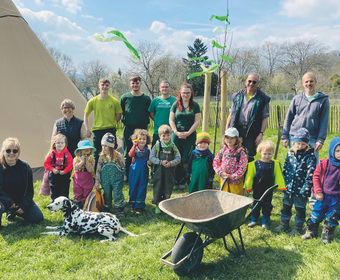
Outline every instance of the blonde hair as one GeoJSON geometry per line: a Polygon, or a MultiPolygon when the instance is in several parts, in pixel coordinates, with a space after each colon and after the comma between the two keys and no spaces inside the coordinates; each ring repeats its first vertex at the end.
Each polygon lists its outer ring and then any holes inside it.
{"type": "Polygon", "coordinates": [[[61,104],[60,107],[61,111],[62,110],[64,106],[69,107],[70,107],[74,110],[75,109],[75,105],[72,100],[68,99],[64,99],[61,104]]]}
{"type": "Polygon", "coordinates": [[[137,139],[141,135],[146,137],[146,145],[152,144],[151,143],[151,136],[148,132],[147,130],[143,129],[135,129],[133,135],[131,136],[131,140],[133,141],[137,139]]]}
{"type": "Polygon", "coordinates": [[[104,84],[109,83],[107,84],[111,84],[109,79],[105,77],[104,77],[100,79],[98,83],[99,84],[103,83],[104,84]]]}
{"type": "Polygon", "coordinates": [[[46,156],[46,158],[48,157],[55,148],[55,146],[56,142],[60,140],[60,139],[64,139],[65,143],[65,147],[67,147],[68,141],[67,143],[67,139],[65,135],[59,133],[59,134],[56,135],[52,138],[50,147],[49,151],[46,156]]]}
{"type": "Polygon", "coordinates": [[[7,165],[5,158],[4,153],[5,155],[5,151],[9,146],[14,145],[18,150],[18,156],[20,156],[20,154],[21,148],[20,143],[18,139],[13,137],[8,137],[3,141],[0,154],[0,163],[3,167],[5,170],[7,165]]]}
{"type": "MultiPolygon", "coordinates": [[[[231,138],[235,138],[236,140],[234,147],[234,149],[238,149],[238,148],[242,147],[242,138],[237,136],[231,138]]],[[[221,147],[226,146],[228,145],[226,143],[225,140],[227,136],[225,135],[223,135],[221,139],[221,147]]]]}
{"type": "MultiPolygon", "coordinates": [[[[304,141],[299,141],[295,142],[294,143],[290,150],[291,150],[296,154],[298,149],[297,148],[296,143],[298,142],[302,142],[304,141]]],[[[309,144],[305,142],[303,143],[305,143],[308,145],[306,146],[307,150],[308,150],[310,146],[309,144]]]]}
{"type": "Polygon", "coordinates": [[[172,131],[169,125],[161,125],[158,130],[158,134],[160,135],[167,134],[171,134],[172,132],[172,131]]]}
{"type": "MultiPolygon", "coordinates": [[[[102,145],[102,146],[106,146],[109,147],[109,156],[111,159],[112,161],[115,154],[115,152],[116,152],[114,148],[106,145],[102,145]]],[[[106,156],[106,155],[103,149],[102,150],[99,155],[99,156],[103,157],[106,156]]]]}
{"type": "Polygon", "coordinates": [[[262,141],[258,146],[257,149],[257,153],[261,153],[263,150],[272,152],[273,154],[275,150],[274,144],[273,142],[269,140],[264,140],[266,141],[262,141]]]}

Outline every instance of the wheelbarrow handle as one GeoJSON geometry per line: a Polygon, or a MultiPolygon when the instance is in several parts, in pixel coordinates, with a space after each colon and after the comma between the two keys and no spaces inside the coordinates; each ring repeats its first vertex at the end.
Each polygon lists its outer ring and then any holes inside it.
{"type": "Polygon", "coordinates": [[[221,192],[223,190],[224,186],[228,181],[230,179],[225,179],[222,184],[220,188],[221,192]]]}
{"type": "Polygon", "coordinates": [[[259,199],[256,199],[253,201],[257,203],[255,205],[250,212],[245,218],[242,224],[246,222],[246,221],[259,206],[262,201],[263,201],[266,196],[276,188],[278,187],[278,184],[274,185],[267,189],[259,199]]]}

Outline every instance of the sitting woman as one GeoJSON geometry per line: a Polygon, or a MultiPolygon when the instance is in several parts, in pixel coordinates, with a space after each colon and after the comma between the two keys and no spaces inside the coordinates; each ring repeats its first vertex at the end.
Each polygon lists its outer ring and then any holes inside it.
{"type": "Polygon", "coordinates": [[[16,215],[20,216],[26,221],[30,223],[38,223],[43,221],[43,215],[38,206],[34,203],[33,198],[34,195],[32,171],[29,165],[25,162],[19,159],[20,153],[20,144],[17,138],[8,138],[4,140],[1,148],[0,157],[0,227],[1,225],[1,217],[4,212],[7,212],[6,220],[11,222],[14,221],[16,215]]]}

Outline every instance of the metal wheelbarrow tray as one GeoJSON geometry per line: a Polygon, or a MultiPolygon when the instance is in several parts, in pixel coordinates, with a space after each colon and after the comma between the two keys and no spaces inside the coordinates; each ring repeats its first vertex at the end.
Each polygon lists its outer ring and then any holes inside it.
{"type": "Polygon", "coordinates": [[[254,201],[247,197],[217,190],[208,190],[200,191],[181,197],[166,200],[161,202],[159,206],[161,210],[170,216],[183,223],[175,241],[173,248],[161,258],[161,262],[173,268],[176,273],[180,275],[184,275],[195,270],[199,265],[203,256],[203,249],[210,244],[219,238],[223,238],[224,245],[227,251],[235,255],[240,257],[245,255],[245,251],[240,228],[251,215],[254,210],[268,193],[278,186],[276,185],[268,189],[260,199],[250,213],[245,217],[248,208],[254,201]],[[230,250],[227,246],[225,238],[226,235],[230,235],[235,246],[235,250],[230,250]],[[237,244],[232,231],[237,229],[241,246],[237,244]],[[185,225],[194,232],[189,232],[180,237],[182,231],[185,225]],[[205,235],[204,241],[201,240],[201,235],[205,235]],[[166,260],[171,255],[171,262],[166,260]]]}

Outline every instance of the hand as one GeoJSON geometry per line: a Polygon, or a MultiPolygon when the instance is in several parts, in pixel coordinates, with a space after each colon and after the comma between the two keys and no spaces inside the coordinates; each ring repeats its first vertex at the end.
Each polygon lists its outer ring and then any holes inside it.
{"type": "Polygon", "coordinates": [[[18,208],[17,207],[14,202],[13,205],[11,205],[10,209],[18,208]]]}
{"type": "Polygon", "coordinates": [[[166,161],[165,165],[163,166],[166,168],[172,167],[171,166],[171,165],[169,161],[166,161]]]}
{"type": "Polygon", "coordinates": [[[324,197],[323,193],[317,193],[315,196],[318,201],[323,201],[324,197]]]}
{"type": "Polygon", "coordinates": [[[139,141],[138,137],[137,139],[133,140],[133,144],[136,145],[137,145],[139,141]]]}
{"type": "Polygon", "coordinates": [[[322,149],[323,145],[324,144],[320,142],[316,142],[315,147],[315,151],[318,151],[322,149]]]}
{"type": "Polygon", "coordinates": [[[63,171],[59,171],[60,176],[61,175],[65,175],[65,172],[63,171]]]}
{"type": "Polygon", "coordinates": [[[289,146],[289,139],[283,139],[282,142],[283,147],[288,148],[289,146]]]}
{"type": "Polygon", "coordinates": [[[24,214],[24,211],[20,208],[16,210],[16,213],[21,215],[24,214]]]}
{"type": "Polygon", "coordinates": [[[232,176],[231,175],[226,173],[227,172],[222,172],[221,175],[222,179],[225,179],[223,180],[228,179],[232,176]]]}
{"type": "Polygon", "coordinates": [[[257,137],[255,141],[256,146],[260,144],[263,139],[263,135],[261,132],[257,137]]]}
{"type": "Polygon", "coordinates": [[[85,163],[86,159],[86,155],[82,155],[80,158],[83,165],[85,163]]]}
{"type": "Polygon", "coordinates": [[[180,139],[186,139],[187,135],[187,133],[185,132],[178,132],[177,135],[180,139]]]}
{"type": "Polygon", "coordinates": [[[149,159],[147,162],[148,167],[149,166],[153,165],[152,164],[152,163],[149,159]]]}
{"type": "Polygon", "coordinates": [[[60,171],[54,168],[52,171],[54,174],[58,174],[59,172],[60,171]]]}
{"type": "Polygon", "coordinates": [[[92,134],[91,130],[87,129],[86,131],[88,139],[89,138],[90,138],[92,134]]]}

